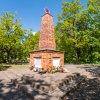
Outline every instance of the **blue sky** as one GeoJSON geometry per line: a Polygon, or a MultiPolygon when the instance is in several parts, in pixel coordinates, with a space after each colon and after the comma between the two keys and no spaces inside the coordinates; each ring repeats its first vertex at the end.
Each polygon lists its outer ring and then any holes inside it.
{"type": "MultiPolygon", "coordinates": [[[[46,7],[51,11],[49,12],[53,15],[54,19],[54,25],[56,25],[57,19],[57,14],[59,14],[63,11],[61,9],[62,5],[62,1],[73,1],[71,0],[0,0],[0,17],[2,14],[2,12],[7,12],[12,13],[17,12],[17,18],[19,19],[21,18],[22,27],[26,29],[34,28],[33,29],[33,31],[36,32],[40,30],[41,16],[45,13],[44,8],[46,7]]],[[[86,0],[80,0],[82,4],[84,4],[88,1],[86,0]]]]}

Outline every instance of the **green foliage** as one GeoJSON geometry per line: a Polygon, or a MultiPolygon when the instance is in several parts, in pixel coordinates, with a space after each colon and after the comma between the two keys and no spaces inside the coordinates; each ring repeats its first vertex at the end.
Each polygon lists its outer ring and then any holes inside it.
{"type": "MultiPolygon", "coordinates": [[[[65,62],[70,63],[100,63],[100,0],[88,0],[88,3],[85,5],[81,5],[80,0],[73,0],[70,2],[63,1],[62,4],[62,13],[58,15],[58,20],[56,28],[55,26],[56,45],[57,49],[60,50],[65,51],[65,62]]],[[[28,30],[22,29],[22,24],[21,26],[20,20],[16,19],[15,16],[17,14],[10,14],[6,12],[4,12],[2,16],[0,18],[0,61],[7,62],[14,60],[18,60],[25,59],[29,57],[29,52],[32,50],[37,50],[38,48],[39,40],[39,36],[40,32],[37,32],[37,33],[33,35],[32,33],[32,29],[28,30]]]]}
{"type": "Polygon", "coordinates": [[[0,71],[5,70],[6,70],[12,66],[1,66],[0,64],[0,71]]]}
{"type": "Polygon", "coordinates": [[[21,42],[20,42],[22,38],[24,35],[24,31],[21,27],[21,23],[20,25],[19,20],[15,19],[14,18],[15,14],[11,14],[4,12],[2,17],[0,19],[0,27],[1,25],[0,30],[0,38],[1,36],[0,40],[0,44],[1,50],[0,50],[2,54],[2,56],[6,57],[2,59],[4,59],[8,61],[8,63],[11,58],[12,53],[16,50],[17,46],[21,45],[21,42]]]}
{"type": "Polygon", "coordinates": [[[64,50],[65,52],[65,62],[70,63],[95,63],[99,62],[100,58],[100,39],[100,0],[88,0],[88,3],[86,8],[84,10],[84,5],[80,5],[80,1],[78,0],[72,0],[72,2],[62,2],[62,14],[59,14],[58,16],[58,20],[57,25],[55,29],[56,37],[57,49],[64,50]]]}
{"type": "Polygon", "coordinates": [[[30,31],[23,29],[22,30],[22,26],[20,22],[20,20],[16,19],[15,20],[15,15],[17,14],[12,14],[5,12],[4,12],[2,16],[1,18],[0,16],[0,61],[6,62],[10,62],[10,61],[18,59],[17,60],[25,59],[29,57],[29,53],[31,49],[33,49],[31,50],[37,49],[38,42],[39,38],[39,32],[34,35],[32,34],[32,30],[28,30],[30,31]]]}
{"type": "Polygon", "coordinates": [[[24,55],[29,56],[29,52],[33,50],[37,50],[38,48],[39,42],[39,38],[40,32],[38,32],[33,35],[31,31],[27,31],[27,36],[26,36],[24,41],[23,42],[24,46],[23,44],[24,48],[24,55]]]}

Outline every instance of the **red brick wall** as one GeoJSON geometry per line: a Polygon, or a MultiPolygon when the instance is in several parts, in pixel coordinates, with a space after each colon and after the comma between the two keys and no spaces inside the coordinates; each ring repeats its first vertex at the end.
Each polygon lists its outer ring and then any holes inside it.
{"type": "Polygon", "coordinates": [[[55,51],[56,46],[55,42],[54,31],[53,21],[53,17],[49,14],[48,13],[42,16],[41,26],[40,33],[39,45],[39,49],[43,49],[47,48],[50,49],[54,49],[55,51]]]}
{"type": "Polygon", "coordinates": [[[54,56],[56,58],[60,58],[60,65],[64,66],[62,65],[64,65],[64,53],[59,51],[55,51],[56,46],[55,41],[54,33],[53,18],[50,14],[46,13],[46,14],[42,16],[41,26],[40,33],[39,46],[39,50],[34,52],[31,52],[30,55],[30,66],[33,66],[34,64],[34,58],[36,57],[40,57],[42,60],[42,67],[47,68],[51,66],[53,66],[53,60],[54,56]],[[45,49],[46,50],[41,50],[41,49],[45,49]]]}
{"type": "Polygon", "coordinates": [[[52,62],[54,57],[56,57],[60,58],[60,65],[62,65],[63,67],[64,63],[64,53],[62,52],[57,52],[46,50],[44,51],[36,52],[30,53],[30,66],[34,65],[34,57],[41,57],[42,61],[42,66],[43,68],[47,68],[51,66],[53,66],[53,62],[52,62]]]}

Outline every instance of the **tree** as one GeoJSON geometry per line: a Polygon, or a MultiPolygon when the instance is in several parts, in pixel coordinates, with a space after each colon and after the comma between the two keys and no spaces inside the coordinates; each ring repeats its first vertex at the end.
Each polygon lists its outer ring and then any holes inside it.
{"type": "Polygon", "coordinates": [[[72,0],[72,2],[63,2],[62,5],[62,14],[59,14],[58,16],[58,20],[56,28],[56,36],[57,36],[56,40],[58,49],[66,51],[65,52],[65,60],[66,62],[75,63],[96,63],[100,58],[100,50],[99,52],[100,44],[100,30],[99,32],[100,24],[100,1],[98,0],[88,0],[88,3],[86,8],[84,8],[84,5],[80,5],[80,1],[78,0],[72,0]]]}
{"type": "Polygon", "coordinates": [[[29,52],[33,50],[37,50],[38,48],[39,42],[39,38],[40,32],[38,32],[34,34],[32,34],[32,30],[28,31],[27,30],[27,35],[24,40],[23,43],[24,52],[24,56],[28,56],[29,58],[29,52]]]}
{"type": "Polygon", "coordinates": [[[99,40],[100,35],[99,26],[100,17],[96,17],[99,15],[100,15],[100,10],[99,12],[100,8],[100,1],[98,0],[88,0],[87,8],[81,12],[81,14],[80,19],[78,23],[80,35],[81,33],[84,34],[86,37],[87,35],[88,41],[88,42],[85,48],[84,48],[85,50],[83,54],[82,54],[84,58],[83,59],[85,63],[85,61],[90,63],[94,63],[98,62],[98,61],[100,58],[99,51],[100,47],[99,43],[100,45],[100,38],[99,40]],[[98,57],[97,55],[98,53],[98,57]]]}
{"type": "Polygon", "coordinates": [[[62,45],[65,51],[65,61],[72,60],[70,61],[75,61],[75,59],[78,64],[79,55],[79,51],[76,45],[78,44],[77,42],[78,38],[77,37],[78,33],[77,28],[77,24],[78,18],[80,14],[80,12],[83,7],[83,4],[81,7],[79,0],[72,0],[72,2],[63,2],[62,11],[63,9],[62,14],[59,14],[58,19],[59,17],[59,22],[57,24],[58,35],[59,33],[63,34],[61,36],[61,42],[63,43],[62,45]],[[63,45],[65,44],[66,46],[63,45]]]}
{"type": "Polygon", "coordinates": [[[0,19],[0,38],[1,36],[0,41],[0,53],[2,54],[2,58],[3,60],[7,60],[9,62],[12,56],[11,55],[18,52],[14,52],[16,51],[16,48],[17,50],[21,48],[18,48],[18,46],[22,45],[21,42],[23,38],[25,31],[25,30],[21,28],[21,25],[19,20],[17,19],[15,19],[15,14],[10,14],[6,12],[4,12],[2,17],[0,19]]]}
{"type": "Polygon", "coordinates": [[[39,36],[39,32],[37,32],[34,36],[32,33],[32,29],[28,30],[22,29],[22,24],[21,26],[20,20],[16,19],[15,16],[17,14],[12,14],[5,12],[4,12],[2,17],[0,17],[0,61],[6,62],[10,62],[10,61],[18,59],[18,60],[22,60],[22,59],[24,60],[28,58],[29,58],[29,52],[33,50],[37,50],[38,48],[39,36]]]}

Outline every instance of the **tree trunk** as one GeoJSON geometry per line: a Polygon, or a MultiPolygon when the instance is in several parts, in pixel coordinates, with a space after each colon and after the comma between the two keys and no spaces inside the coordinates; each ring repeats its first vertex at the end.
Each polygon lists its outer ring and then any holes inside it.
{"type": "Polygon", "coordinates": [[[10,50],[7,50],[7,63],[10,63],[10,50]]]}
{"type": "Polygon", "coordinates": [[[79,64],[79,57],[77,51],[76,54],[76,64],[79,64]]]}
{"type": "Polygon", "coordinates": [[[79,64],[80,54],[80,49],[76,49],[75,51],[76,55],[75,53],[76,57],[76,64],[79,64]]]}

